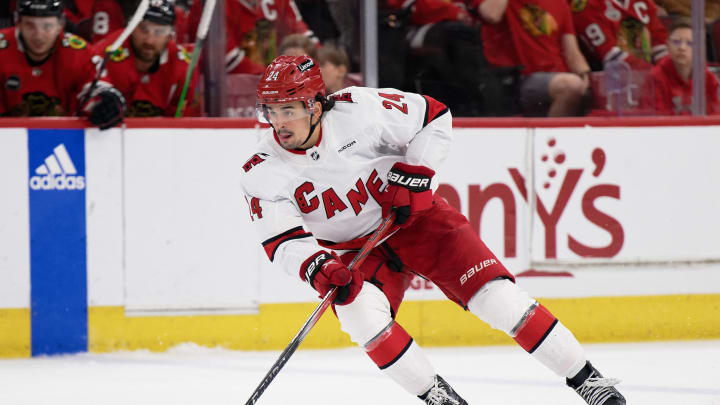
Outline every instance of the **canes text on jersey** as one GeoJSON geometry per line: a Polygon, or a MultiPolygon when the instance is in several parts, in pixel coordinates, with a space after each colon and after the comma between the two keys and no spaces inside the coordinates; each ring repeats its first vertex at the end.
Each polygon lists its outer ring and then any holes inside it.
{"type": "Polygon", "coordinates": [[[377,171],[373,170],[364,183],[362,177],[356,181],[354,188],[350,186],[348,191],[344,193],[345,199],[340,197],[333,187],[327,189],[321,192],[319,198],[316,192],[316,187],[312,182],[306,181],[296,188],[294,195],[299,208],[303,214],[309,214],[317,209],[321,206],[320,199],[325,210],[326,216],[329,219],[335,216],[336,212],[341,212],[348,208],[348,204],[344,201],[348,201],[356,216],[358,215],[371,196],[380,204],[380,192],[383,182],[379,177],[377,171]]]}

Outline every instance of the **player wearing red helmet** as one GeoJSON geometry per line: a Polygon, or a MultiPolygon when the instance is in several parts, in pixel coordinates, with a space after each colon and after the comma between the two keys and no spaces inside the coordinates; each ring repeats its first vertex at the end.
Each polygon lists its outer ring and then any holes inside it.
{"type": "Polygon", "coordinates": [[[291,275],[298,276],[323,296],[333,287],[338,287],[334,310],[342,328],[387,376],[429,405],[468,405],[436,372],[412,337],[394,319],[415,273],[435,283],[447,297],[492,326],[509,334],[528,352],[562,378],[591,405],[621,405],[626,403],[609,378],[605,379],[592,367],[574,336],[549,311],[514,284],[514,277],[485,245],[464,216],[433,192],[438,187],[435,170],[448,154],[452,136],[452,117],[445,105],[429,97],[393,89],[347,88],[327,96],[317,63],[306,56],[279,56],[267,67],[257,89],[259,118],[271,125],[260,141],[251,158],[244,164],[241,184],[250,208],[250,214],[268,258],[291,275]],[[376,227],[393,210],[396,224],[390,236],[376,246],[358,268],[346,267],[376,227]]]}
{"type": "Polygon", "coordinates": [[[261,79],[257,89],[258,109],[258,118],[263,122],[271,123],[282,146],[286,149],[294,149],[313,144],[317,141],[319,133],[315,131],[322,117],[323,111],[322,101],[332,108],[330,103],[325,98],[325,86],[318,66],[312,59],[302,56],[280,56],[267,68],[266,73],[261,79]],[[305,133],[299,129],[304,126],[309,121],[309,130],[305,133]]]}

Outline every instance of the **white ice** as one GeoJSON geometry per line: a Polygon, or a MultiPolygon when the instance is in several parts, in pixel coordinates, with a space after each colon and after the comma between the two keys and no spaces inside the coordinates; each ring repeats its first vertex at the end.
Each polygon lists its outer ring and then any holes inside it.
{"type": "MultiPolygon", "coordinates": [[[[50,405],[237,404],[244,404],[277,357],[280,352],[248,352],[204,348],[187,343],[162,354],[143,351],[0,360],[0,405],[50,405]]],[[[720,340],[705,341],[584,345],[590,360],[606,375],[624,380],[619,387],[631,405],[720,405],[720,340]]],[[[438,371],[472,405],[580,405],[584,402],[556,377],[518,347],[495,346],[459,348],[427,348],[426,352],[438,371]]],[[[302,404],[315,405],[422,404],[384,376],[358,348],[335,350],[298,350],[256,403],[269,405],[302,404]]]]}

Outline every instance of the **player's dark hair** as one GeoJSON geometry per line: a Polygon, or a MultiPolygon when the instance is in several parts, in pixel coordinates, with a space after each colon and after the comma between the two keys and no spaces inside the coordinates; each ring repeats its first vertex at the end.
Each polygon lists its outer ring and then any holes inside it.
{"type": "Polygon", "coordinates": [[[335,104],[335,100],[329,98],[324,96],[319,93],[314,97],[316,101],[320,102],[322,109],[323,112],[329,111],[333,108],[335,104]]]}

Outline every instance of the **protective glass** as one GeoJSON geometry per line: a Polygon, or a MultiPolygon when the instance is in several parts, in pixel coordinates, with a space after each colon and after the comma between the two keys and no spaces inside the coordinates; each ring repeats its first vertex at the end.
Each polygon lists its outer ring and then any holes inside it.
{"type": "Polygon", "coordinates": [[[278,104],[266,104],[258,102],[256,105],[256,113],[258,121],[262,123],[273,124],[279,124],[306,118],[310,116],[313,110],[313,103],[311,99],[307,104],[299,101],[295,102],[278,104]],[[310,107],[306,105],[310,103],[310,107]]]}
{"type": "Polygon", "coordinates": [[[671,45],[680,48],[683,44],[690,48],[692,48],[693,44],[692,40],[679,39],[671,38],[669,41],[671,45]]]}

